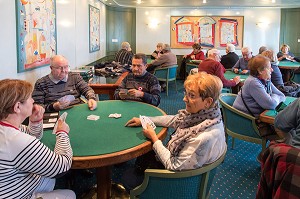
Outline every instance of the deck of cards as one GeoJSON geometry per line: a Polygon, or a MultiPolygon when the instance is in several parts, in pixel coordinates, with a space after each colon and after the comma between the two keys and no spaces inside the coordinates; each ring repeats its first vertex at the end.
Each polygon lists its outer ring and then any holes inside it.
{"type": "Polygon", "coordinates": [[[140,119],[143,129],[146,129],[147,128],[147,124],[149,124],[155,131],[156,126],[155,125],[148,117],[144,116],[141,116],[140,114],[140,119]]]}
{"type": "Polygon", "coordinates": [[[100,119],[100,116],[94,115],[90,115],[86,117],[88,118],[86,119],[90,120],[94,120],[95,121],[100,119]]]}
{"type": "Polygon", "coordinates": [[[115,113],[114,114],[110,114],[108,117],[117,119],[121,117],[121,114],[115,113]]]}

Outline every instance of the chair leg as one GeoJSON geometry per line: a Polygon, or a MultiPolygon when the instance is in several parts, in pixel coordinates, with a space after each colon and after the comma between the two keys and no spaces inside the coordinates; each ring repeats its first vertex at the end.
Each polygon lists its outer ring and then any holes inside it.
{"type": "Polygon", "coordinates": [[[234,149],[235,140],[236,139],[232,137],[232,149],[234,149]]]}
{"type": "Polygon", "coordinates": [[[169,83],[170,82],[166,81],[166,87],[167,97],[168,95],[168,91],[169,83]]]}

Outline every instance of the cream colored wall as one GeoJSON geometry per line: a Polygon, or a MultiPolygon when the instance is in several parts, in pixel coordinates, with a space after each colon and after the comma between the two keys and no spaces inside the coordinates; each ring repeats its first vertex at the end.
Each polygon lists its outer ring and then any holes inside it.
{"type": "MultiPolygon", "coordinates": [[[[257,54],[260,46],[264,45],[276,51],[277,53],[279,44],[280,22],[280,9],[263,8],[257,9],[200,9],[186,9],[164,8],[138,8],[136,12],[137,36],[136,40],[137,46],[137,52],[142,52],[147,54],[151,54],[155,48],[157,42],[170,43],[170,16],[217,16],[244,16],[244,46],[248,46],[252,48],[253,54],[257,54]],[[256,22],[267,21],[270,25],[264,29],[256,25],[256,22]],[[157,28],[150,28],[147,24],[154,19],[159,22],[157,28]]],[[[182,55],[190,53],[192,49],[172,49],[173,52],[178,55],[182,55]]],[[[225,54],[225,50],[221,50],[221,54],[225,54]]],[[[241,54],[240,49],[236,53],[241,54]]]]}
{"type": "MultiPolygon", "coordinates": [[[[92,62],[106,55],[106,30],[105,17],[106,9],[104,4],[97,0],[56,0],[57,30],[57,54],[62,54],[68,58],[71,68],[78,67],[92,62]],[[89,10],[88,5],[90,4],[100,9],[101,31],[100,50],[93,53],[89,53],[89,10]]],[[[17,55],[16,32],[15,1],[9,0],[0,0],[0,25],[1,23],[0,40],[1,45],[0,52],[0,79],[9,78],[14,78],[26,80],[35,83],[36,80],[50,72],[49,66],[42,67],[31,71],[21,73],[17,73],[17,55]]]]}

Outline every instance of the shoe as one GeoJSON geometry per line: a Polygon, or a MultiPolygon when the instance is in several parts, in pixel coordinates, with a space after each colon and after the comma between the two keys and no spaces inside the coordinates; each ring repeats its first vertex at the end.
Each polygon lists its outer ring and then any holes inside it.
{"type": "Polygon", "coordinates": [[[130,197],[128,192],[126,190],[122,184],[114,183],[112,183],[111,188],[111,198],[114,199],[114,198],[117,199],[117,198],[120,199],[129,199],[129,197],[130,197]]]}

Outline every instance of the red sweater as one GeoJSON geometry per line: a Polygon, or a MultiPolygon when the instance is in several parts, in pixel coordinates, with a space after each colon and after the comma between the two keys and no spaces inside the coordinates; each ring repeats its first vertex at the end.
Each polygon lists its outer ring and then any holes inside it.
{"type": "Polygon", "coordinates": [[[214,75],[220,78],[223,84],[223,87],[232,87],[236,85],[236,82],[232,80],[227,80],[224,76],[224,72],[225,74],[226,70],[222,64],[221,63],[211,59],[206,59],[200,63],[198,68],[198,72],[203,71],[208,73],[209,74],[214,75]]]}
{"type": "Polygon", "coordinates": [[[205,56],[203,52],[202,51],[198,52],[200,53],[194,54],[194,50],[193,52],[187,55],[187,57],[191,57],[191,55],[195,55],[195,59],[198,60],[205,60],[206,57],[205,56]]]}

